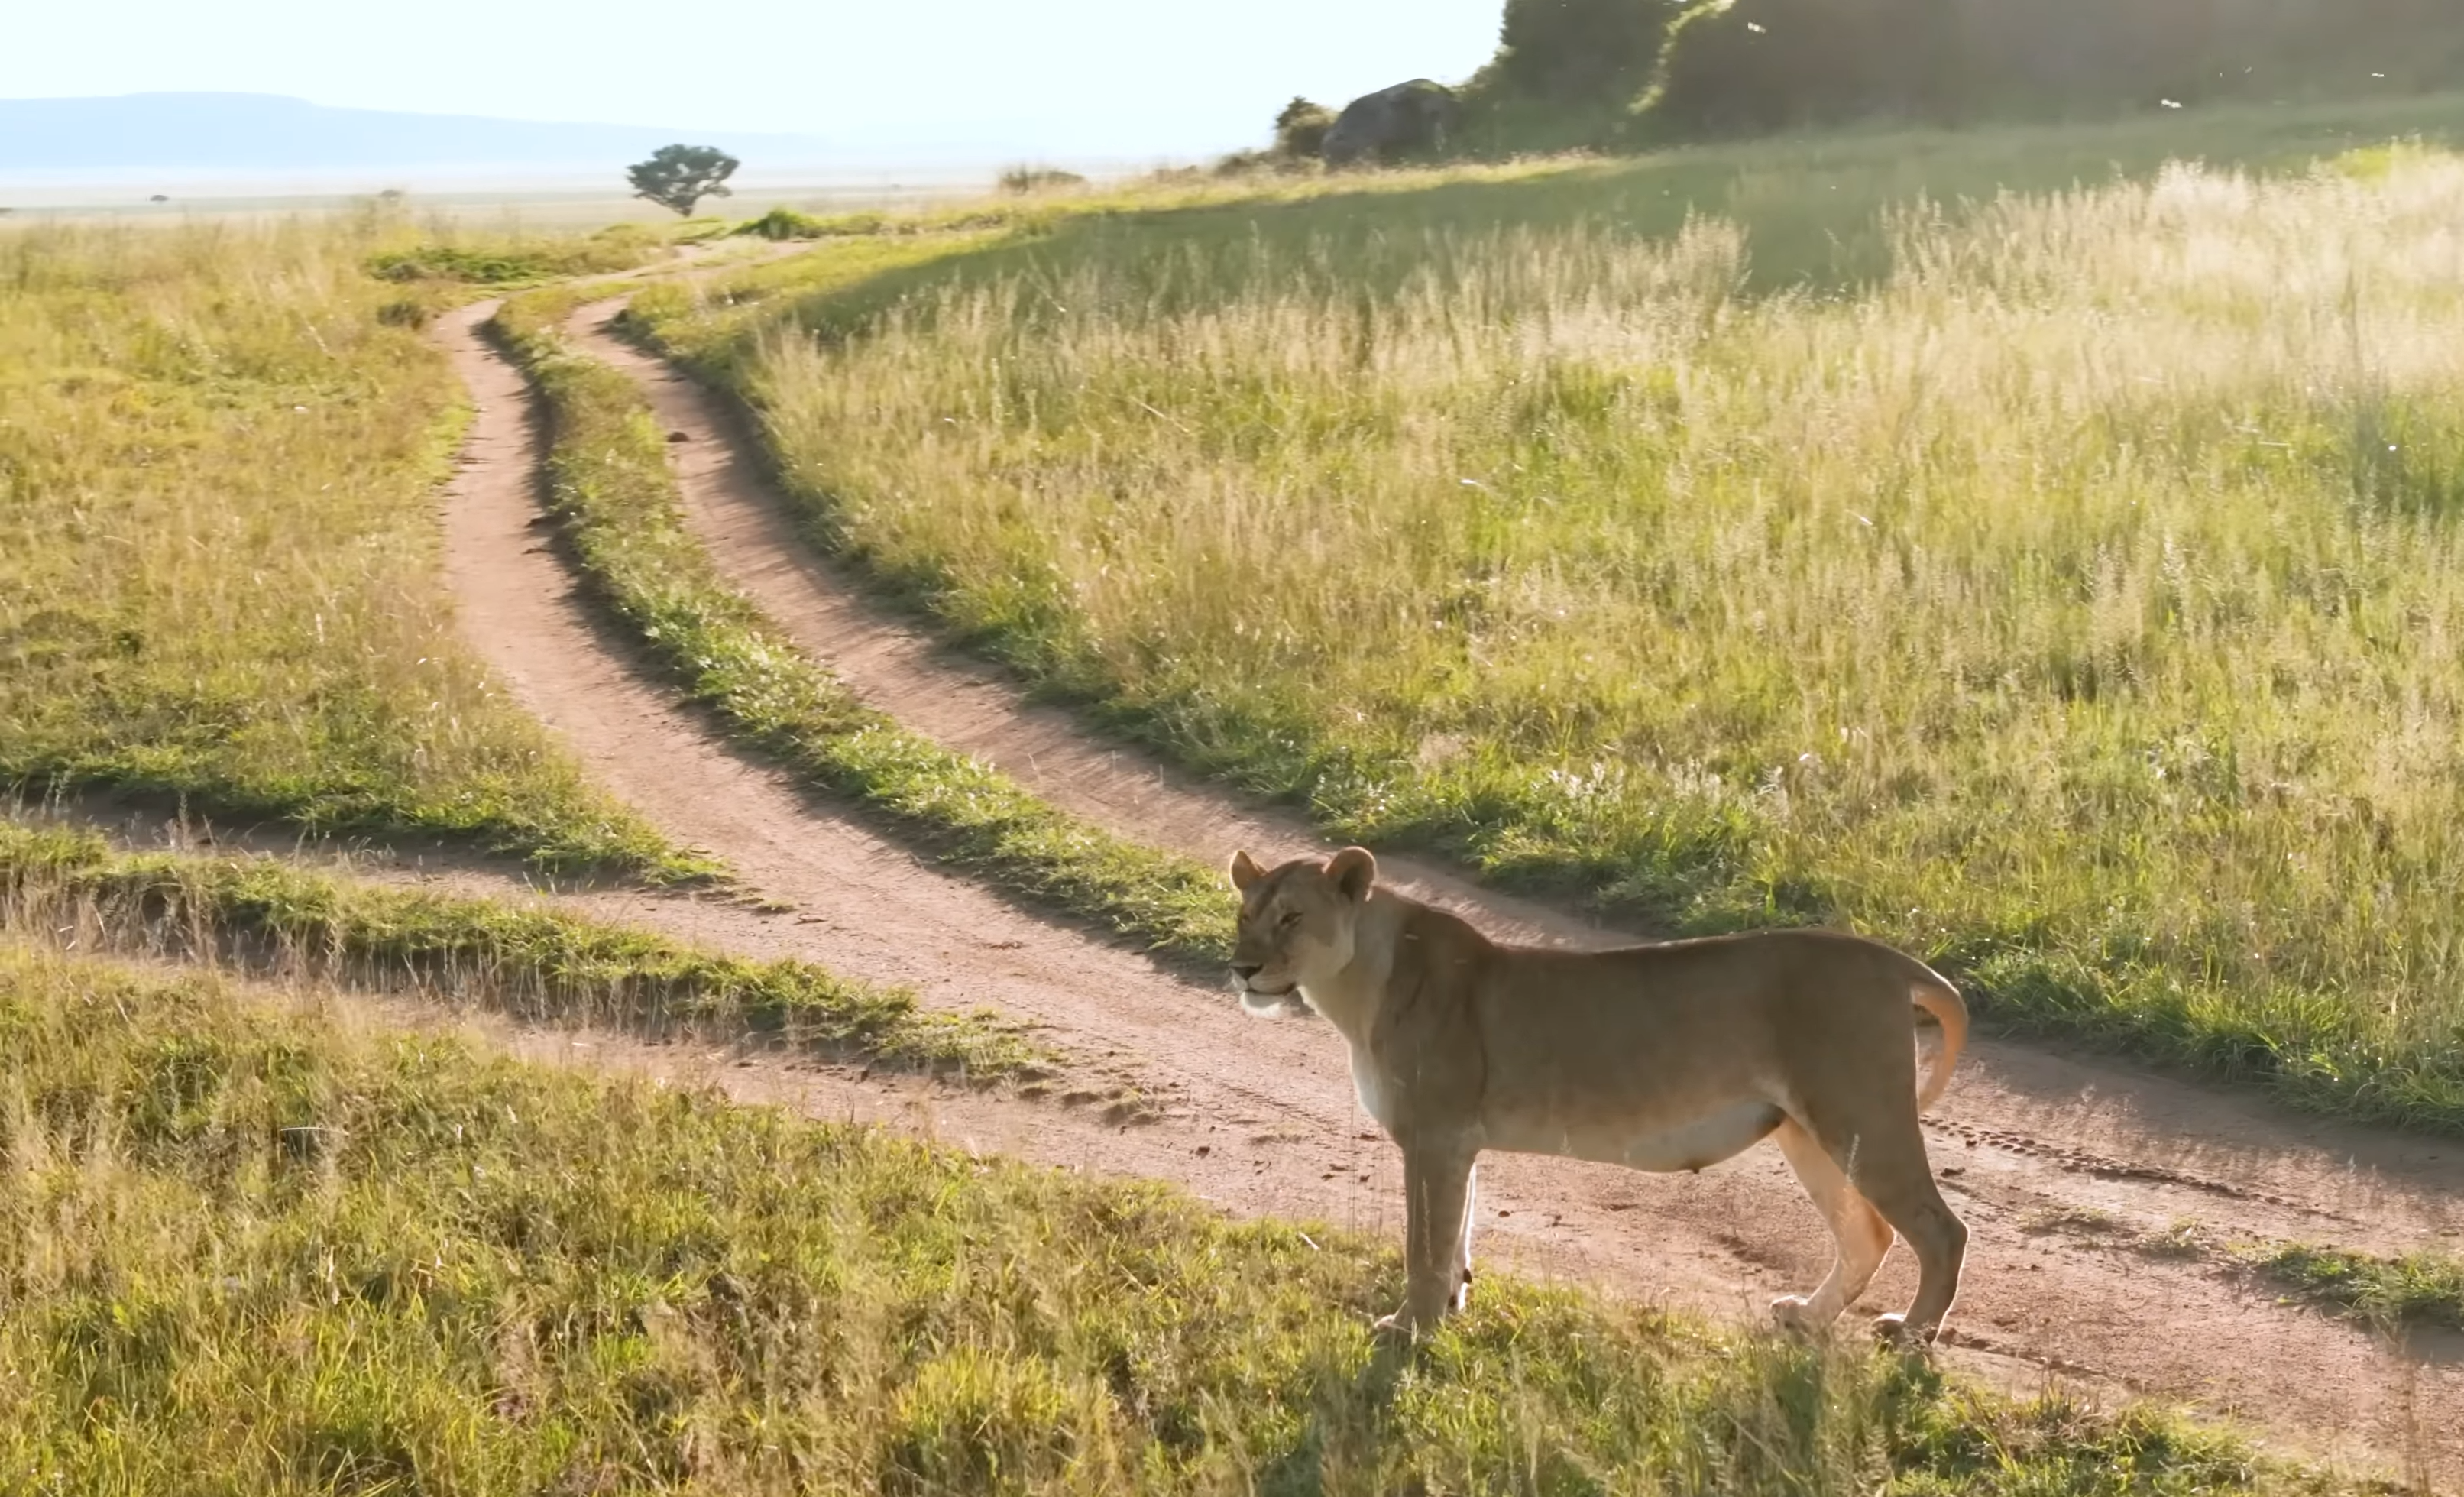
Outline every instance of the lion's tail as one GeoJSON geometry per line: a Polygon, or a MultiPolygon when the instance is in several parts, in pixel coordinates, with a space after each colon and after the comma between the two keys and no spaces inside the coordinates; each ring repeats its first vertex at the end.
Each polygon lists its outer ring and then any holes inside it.
{"type": "Polygon", "coordinates": [[[1965,1043],[1969,1025],[1968,1008],[1954,986],[1928,969],[1924,976],[1930,980],[1921,981],[1912,988],[1913,1005],[1935,1018],[1943,1033],[1930,1066],[1918,1088],[1919,1112],[1931,1109],[1947,1090],[1965,1043]]]}

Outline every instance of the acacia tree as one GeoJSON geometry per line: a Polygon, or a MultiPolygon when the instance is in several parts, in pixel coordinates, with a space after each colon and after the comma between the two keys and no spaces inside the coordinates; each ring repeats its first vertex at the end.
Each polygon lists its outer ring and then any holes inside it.
{"type": "Polygon", "coordinates": [[[659,148],[648,161],[627,167],[627,177],[637,195],[690,217],[701,197],[731,195],[726,181],[740,165],[737,159],[715,147],[672,144],[659,148]]]}

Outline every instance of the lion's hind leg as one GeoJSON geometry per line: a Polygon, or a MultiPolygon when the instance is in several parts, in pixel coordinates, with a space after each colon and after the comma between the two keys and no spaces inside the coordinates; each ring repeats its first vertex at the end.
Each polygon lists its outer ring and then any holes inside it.
{"type": "Polygon", "coordinates": [[[1956,1298],[1964,1264],[1969,1228],[1944,1199],[1927,1161],[1923,1133],[1912,1106],[1903,1114],[1880,1122],[1866,1134],[1844,1140],[1832,1137],[1830,1153],[1843,1162],[1854,1187],[1908,1244],[1920,1263],[1920,1282],[1915,1300],[1906,1312],[1880,1317],[1876,1327],[1891,1338],[1925,1345],[1933,1341],[1956,1298]]]}
{"type": "Polygon", "coordinates": [[[1836,1256],[1829,1273],[1811,1296],[1792,1295],[1773,1300],[1771,1308],[1782,1328],[1793,1331],[1815,1331],[1830,1326],[1863,1291],[1893,1245],[1894,1231],[1880,1212],[1860,1194],[1820,1143],[1793,1121],[1784,1122],[1771,1136],[1835,1237],[1836,1256]]]}

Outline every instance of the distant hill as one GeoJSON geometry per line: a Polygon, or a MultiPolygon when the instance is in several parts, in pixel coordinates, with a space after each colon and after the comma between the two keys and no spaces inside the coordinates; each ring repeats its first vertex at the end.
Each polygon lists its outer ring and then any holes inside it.
{"type": "Polygon", "coordinates": [[[546,122],[331,107],[280,96],[218,93],[149,93],[102,98],[0,99],[0,175],[56,178],[146,171],[187,174],[324,173],[362,170],[529,172],[607,168],[638,160],[660,145],[676,142],[716,144],[746,160],[747,168],[827,165],[846,155],[819,138],[666,127],[546,122]]]}

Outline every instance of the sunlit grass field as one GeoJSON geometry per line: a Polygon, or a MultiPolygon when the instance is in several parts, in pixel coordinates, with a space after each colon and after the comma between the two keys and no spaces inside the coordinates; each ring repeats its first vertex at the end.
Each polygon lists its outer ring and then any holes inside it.
{"type": "Polygon", "coordinates": [[[432,278],[441,253],[450,271],[549,275],[639,260],[652,242],[418,245],[399,218],[373,210],[317,223],[37,228],[0,231],[0,789],[33,796],[91,786],[184,798],[199,811],[275,817],[318,830],[406,829],[454,834],[562,867],[603,865],[673,873],[687,869],[640,825],[586,786],[529,720],[490,689],[454,639],[439,569],[436,507],[464,415],[461,388],[416,324],[438,306],[479,292],[432,278]]]}
{"type": "Polygon", "coordinates": [[[2423,146],[2338,149],[2315,166],[2260,135],[2240,152],[2267,171],[2179,165],[2063,187],[2098,145],[2162,156],[2163,134],[1906,138],[1900,165],[1869,141],[1546,170],[1258,207],[1097,213],[833,286],[790,263],[697,302],[674,289],[641,304],[653,335],[752,399],[820,533],[1027,671],[1227,778],[1308,803],[1342,835],[1444,848],[1509,881],[1578,892],[1675,932],[1838,918],[1955,965],[1995,1014],[2269,1080],[2300,1100],[2353,1113],[2464,1128],[2464,926],[2458,923],[2457,507],[2464,493],[2464,163],[2423,146]],[[1944,182],[2052,185],[1958,199],[1910,189],[1929,160],[1944,182]]]}
{"type": "Polygon", "coordinates": [[[1367,1320],[1399,1291],[1392,1256],[1325,1229],[1230,1224],[1176,1192],[1085,1180],[644,1083],[609,1084],[519,1067],[437,1034],[371,1031],[322,989],[262,990],[49,956],[0,941],[0,1488],[73,1492],[1286,1492],[2124,1493],[2336,1489],[2157,1415],[1985,1397],[1852,1341],[1818,1350],[1497,1280],[1467,1315],[1414,1354],[1375,1348],[1367,1320]]]}
{"type": "MultiPolygon", "coordinates": [[[[758,401],[817,528],[1041,679],[1234,781],[1308,801],[1336,829],[1431,846],[1683,929],[1841,916],[1960,963],[2002,1016],[2123,1032],[2350,1111],[2454,1123],[2463,1075],[2445,916],[2453,698],[2444,643],[2464,169],[2430,153],[2385,152],[2263,182],[2208,173],[1937,211],[1910,185],[1990,181],[2014,151],[2056,177],[2122,135],[1986,136],[1931,171],[1882,137],[1629,164],[1534,164],[1344,182],[1169,184],[848,233],[816,255],[642,298],[644,325],[758,401]]],[[[1369,1339],[1400,1277],[1380,1245],[1293,1223],[1232,1224],[1173,1191],[1094,1182],[663,1088],[520,1068],[353,996],[442,997],[526,1020],[774,1038],[820,1053],[1012,1079],[1049,1060],[997,1022],[952,1019],[798,962],[747,963],[543,911],[359,884],[262,860],[115,853],[89,836],[0,829],[0,1491],[2151,1492],[2336,1489],[2161,1414],[1990,1397],[1846,1338],[1813,1348],[1487,1277],[1470,1313],[1409,1354],[1369,1339]],[[278,991],[196,969],[282,974],[278,991]]],[[[434,522],[460,398],[418,323],[476,288],[615,268],[651,244],[429,240],[378,211],[319,223],[0,231],[0,791],[112,788],[323,830],[443,832],[564,868],[693,870],[582,779],[454,646],[434,522]]],[[[753,637],[669,537],[660,435],[618,391],[540,341],[561,513],[591,481],[598,585],[709,609],[703,644],[753,637]]],[[[2366,1317],[2452,1320],[2453,1265],[2282,1247],[2267,1271],[2366,1317]]],[[[2261,157],[2353,127],[2300,118],[2261,157]]]]}

